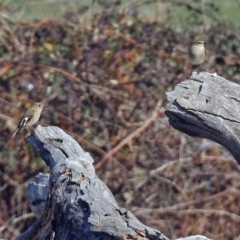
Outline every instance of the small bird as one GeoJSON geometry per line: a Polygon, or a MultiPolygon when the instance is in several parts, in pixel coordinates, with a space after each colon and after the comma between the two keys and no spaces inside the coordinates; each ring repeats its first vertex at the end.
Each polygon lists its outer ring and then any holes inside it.
{"type": "Polygon", "coordinates": [[[44,106],[44,104],[42,103],[34,103],[34,105],[27,110],[20,120],[16,130],[15,131],[10,140],[11,141],[18,132],[23,128],[27,129],[28,131],[28,127],[34,125],[39,119],[44,106]]]}
{"type": "Polygon", "coordinates": [[[189,54],[190,61],[192,65],[192,69],[198,69],[198,74],[199,72],[199,65],[203,63],[205,59],[206,54],[205,45],[204,47],[205,43],[204,41],[197,41],[190,47],[189,54]]]}

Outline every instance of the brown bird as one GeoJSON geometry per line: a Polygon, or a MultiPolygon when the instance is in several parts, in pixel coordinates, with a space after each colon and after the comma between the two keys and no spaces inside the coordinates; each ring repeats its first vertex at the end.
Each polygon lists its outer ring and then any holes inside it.
{"type": "Polygon", "coordinates": [[[206,56],[205,43],[204,41],[197,41],[190,47],[189,51],[189,55],[190,61],[192,65],[192,70],[197,69],[197,70],[199,74],[199,67],[204,61],[206,56]]]}
{"type": "Polygon", "coordinates": [[[16,130],[15,131],[10,140],[11,141],[18,132],[23,128],[27,129],[28,131],[28,127],[34,125],[39,119],[44,106],[44,104],[40,103],[34,103],[34,105],[27,110],[20,120],[16,130]]]}

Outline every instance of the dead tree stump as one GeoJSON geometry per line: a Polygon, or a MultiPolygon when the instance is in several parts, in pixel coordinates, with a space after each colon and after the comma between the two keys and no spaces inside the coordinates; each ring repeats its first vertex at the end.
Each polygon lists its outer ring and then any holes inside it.
{"type": "Polygon", "coordinates": [[[44,127],[38,126],[35,132],[36,136],[31,135],[27,139],[29,143],[33,146],[50,168],[50,174],[44,174],[40,173],[33,179],[28,188],[27,197],[32,210],[38,218],[36,222],[25,232],[18,237],[18,240],[42,240],[47,239],[70,240],[88,240],[137,239],[168,240],[160,231],[150,228],[144,225],[129,211],[118,206],[111,192],[108,188],[96,175],[92,164],[93,160],[90,155],[83,150],[73,138],[57,127],[44,127]]]}

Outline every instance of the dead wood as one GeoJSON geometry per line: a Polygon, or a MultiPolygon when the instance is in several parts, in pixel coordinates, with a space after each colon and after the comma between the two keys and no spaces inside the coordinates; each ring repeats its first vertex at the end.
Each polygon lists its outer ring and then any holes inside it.
{"type": "MultiPolygon", "coordinates": [[[[93,165],[93,160],[89,153],[83,151],[83,150],[73,138],[57,127],[45,127],[38,126],[35,132],[36,136],[32,135],[27,138],[28,141],[40,155],[50,169],[50,174],[46,173],[39,173],[28,186],[27,198],[31,208],[37,219],[35,223],[17,238],[19,240],[41,240],[48,239],[67,240],[72,239],[76,240],[80,239],[93,240],[97,239],[106,240],[119,239],[158,240],[169,240],[159,231],[143,225],[131,212],[123,208],[119,207],[113,195],[106,185],[95,175],[95,171],[93,165]]],[[[187,239],[198,240],[204,240],[209,239],[203,236],[197,235],[185,238],[187,239]]]]}
{"type": "Polygon", "coordinates": [[[95,175],[95,171],[92,164],[93,160],[90,155],[83,150],[74,139],[57,127],[45,127],[38,126],[35,132],[36,136],[31,135],[27,139],[32,146],[36,149],[51,170],[50,174],[44,174],[40,173],[33,179],[28,188],[27,195],[28,200],[33,211],[38,219],[29,229],[18,237],[18,240],[57,239],[119,239],[153,239],[168,240],[160,231],[150,228],[144,225],[129,211],[123,208],[119,207],[108,187],[95,175]]]}
{"type": "Polygon", "coordinates": [[[173,91],[167,93],[167,98],[169,102],[166,106],[166,114],[169,118],[169,124],[176,129],[194,137],[207,138],[220,144],[229,150],[239,164],[240,162],[240,85],[225,79],[215,74],[204,72],[199,73],[193,72],[193,74],[186,80],[178,84],[173,91]]]}

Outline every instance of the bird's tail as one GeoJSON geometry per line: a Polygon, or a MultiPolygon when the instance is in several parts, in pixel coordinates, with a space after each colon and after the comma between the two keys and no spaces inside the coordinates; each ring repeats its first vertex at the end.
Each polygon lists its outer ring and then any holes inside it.
{"type": "Polygon", "coordinates": [[[10,142],[15,136],[18,132],[19,132],[20,128],[17,128],[12,136],[9,141],[10,142]]]}

